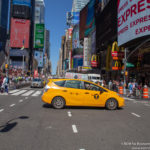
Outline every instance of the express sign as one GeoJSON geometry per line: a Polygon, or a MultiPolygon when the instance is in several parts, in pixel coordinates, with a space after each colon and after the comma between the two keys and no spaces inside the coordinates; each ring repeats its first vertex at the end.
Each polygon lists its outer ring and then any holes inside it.
{"type": "Polygon", "coordinates": [[[119,46],[128,42],[136,38],[138,38],[146,35],[150,35],[150,0],[118,0],[118,46],[119,46]]]}

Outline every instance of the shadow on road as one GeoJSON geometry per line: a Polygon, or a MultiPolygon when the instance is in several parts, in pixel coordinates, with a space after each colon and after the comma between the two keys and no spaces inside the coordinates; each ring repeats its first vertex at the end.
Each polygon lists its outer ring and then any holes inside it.
{"type": "Polygon", "coordinates": [[[27,119],[30,117],[26,116],[20,116],[20,117],[9,120],[7,123],[1,126],[0,127],[0,133],[9,132],[11,130],[18,124],[15,120],[20,119],[27,119]],[[15,122],[14,123],[14,121],[15,121],[15,122]]]}
{"type": "Polygon", "coordinates": [[[43,107],[46,108],[52,108],[52,105],[50,104],[43,104],[43,107]]]}

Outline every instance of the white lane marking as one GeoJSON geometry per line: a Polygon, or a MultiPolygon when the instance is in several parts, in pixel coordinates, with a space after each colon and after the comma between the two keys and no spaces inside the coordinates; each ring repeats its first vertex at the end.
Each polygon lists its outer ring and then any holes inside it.
{"type": "Polygon", "coordinates": [[[68,112],[68,116],[71,117],[72,117],[72,116],[71,112],[68,112]]]}
{"type": "Polygon", "coordinates": [[[4,111],[4,109],[0,109],[0,112],[4,111]]]}
{"type": "Polygon", "coordinates": [[[19,91],[21,90],[12,90],[8,92],[11,94],[19,91]]]}
{"type": "Polygon", "coordinates": [[[10,95],[14,95],[17,96],[26,92],[28,90],[22,90],[16,93],[10,95]]]}
{"type": "Polygon", "coordinates": [[[16,106],[15,105],[15,104],[11,104],[10,107],[16,106]]]}
{"type": "Polygon", "coordinates": [[[0,93],[0,95],[8,95],[8,93],[0,93]]]}
{"type": "Polygon", "coordinates": [[[76,125],[72,125],[72,128],[74,133],[78,133],[78,131],[76,125]]]}
{"type": "Polygon", "coordinates": [[[124,97],[124,99],[131,101],[135,101],[135,100],[130,98],[124,97]]]}
{"type": "Polygon", "coordinates": [[[81,150],[86,150],[84,149],[78,149],[81,150]]]}
{"type": "Polygon", "coordinates": [[[145,104],[145,106],[150,106],[150,104],[145,104]]]}
{"type": "Polygon", "coordinates": [[[43,92],[41,91],[36,91],[35,93],[30,96],[38,96],[43,92]]]}
{"type": "Polygon", "coordinates": [[[35,90],[31,90],[21,95],[22,96],[27,96],[31,95],[34,91],[35,90]]]}
{"type": "Polygon", "coordinates": [[[20,103],[24,101],[23,100],[19,100],[20,103]]]}
{"type": "Polygon", "coordinates": [[[141,116],[135,113],[130,113],[133,115],[137,117],[141,117],[141,116]]]}

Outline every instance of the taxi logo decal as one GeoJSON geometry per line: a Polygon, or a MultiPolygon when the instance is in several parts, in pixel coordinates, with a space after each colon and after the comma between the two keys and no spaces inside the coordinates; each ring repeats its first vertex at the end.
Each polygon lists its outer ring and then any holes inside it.
{"type": "Polygon", "coordinates": [[[99,95],[97,94],[95,94],[94,97],[94,99],[99,99],[99,95]]]}

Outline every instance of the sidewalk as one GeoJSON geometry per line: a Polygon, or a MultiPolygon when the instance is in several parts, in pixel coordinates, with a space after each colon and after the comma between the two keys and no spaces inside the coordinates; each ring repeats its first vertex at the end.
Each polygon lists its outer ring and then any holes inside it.
{"type": "Polygon", "coordinates": [[[150,101],[150,88],[149,91],[149,98],[148,99],[144,99],[141,95],[141,97],[136,96],[132,96],[128,97],[127,95],[129,94],[129,90],[127,88],[126,91],[126,95],[124,94],[120,96],[123,96],[124,98],[136,100],[139,101],[137,100],[142,101],[150,101]]]}
{"type": "Polygon", "coordinates": [[[9,85],[9,90],[17,89],[25,87],[30,86],[31,82],[29,81],[25,81],[27,82],[24,81],[22,82],[20,82],[15,84],[13,83],[9,85]]]}

